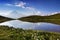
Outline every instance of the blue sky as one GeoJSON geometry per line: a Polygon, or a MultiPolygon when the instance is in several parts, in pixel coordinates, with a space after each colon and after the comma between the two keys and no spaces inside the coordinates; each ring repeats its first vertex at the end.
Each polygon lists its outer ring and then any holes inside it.
{"type": "MultiPolygon", "coordinates": [[[[29,15],[46,15],[46,14],[52,14],[52,13],[54,14],[60,12],[60,0],[0,0],[0,15],[7,16],[7,17],[18,18],[18,17],[29,16],[29,15]]],[[[35,23],[29,23],[29,22],[21,22],[21,21],[17,20],[14,21],[13,19],[12,21],[8,21],[8,22],[2,23],[2,25],[9,25],[9,26],[13,26],[13,27],[19,27],[19,28],[32,28],[33,29],[35,28],[35,29],[42,29],[43,30],[59,31],[59,28],[60,26],[54,24],[48,24],[47,22],[46,24],[43,23],[42,25],[41,23],[36,23],[36,24],[35,23]],[[45,26],[47,26],[45,27],[45,26]],[[49,26],[49,27],[48,27],[49,26]],[[33,28],[32,27],[33,27],[33,28]]],[[[1,24],[0,24],[1,25],[1,24]]]]}
{"type": "Polygon", "coordinates": [[[7,15],[13,15],[9,13],[13,11],[17,11],[21,14],[25,15],[29,15],[34,14],[32,15],[36,14],[41,15],[50,14],[56,12],[60,12],[60,0],[0,0],[0,15],[4,15],[2,14],[7,15]]]}

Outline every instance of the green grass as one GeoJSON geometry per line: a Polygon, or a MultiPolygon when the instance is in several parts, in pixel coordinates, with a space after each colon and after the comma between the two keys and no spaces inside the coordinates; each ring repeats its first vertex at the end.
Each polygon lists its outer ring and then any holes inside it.
{"type": "Polygon", "coordinates": [[[59,39],[60,40],[60,33],[54,32],[45,32],[47,31],[43,32],[45,31],[35,30],[24,30],[19,28],[15,28],[6,26],[0,26],[0,40],[38,40],[36,39],[41,40],[55,40],[59,39]]]}

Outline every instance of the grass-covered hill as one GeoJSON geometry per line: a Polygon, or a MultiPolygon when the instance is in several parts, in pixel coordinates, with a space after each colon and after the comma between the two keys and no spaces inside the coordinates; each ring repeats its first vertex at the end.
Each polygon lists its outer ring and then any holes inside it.
{"type": "Polygon", "coordinates": [[[10,27],[6,26],[0,26],[0,40],[60,40],[60,33],[52,32],[45,32],[38,30],[25,30],[17,28],[10,27]]]}
{"type": "Polygon", "coordinates": [[[29,22],[37,23],[38,22],[47,22],[51,23],[60,24],[60,13],[57,14],[48,16],[44,16],[34,15],[29,16],[20,18],[18,20],[29,22]]]}
{"type": "MultiPolygon", "coordinates": [[[[36,23],[39,22],[45,22],[58,24],[60,25],[60,13],[56,14],[48,16],[49,15],[45,16],[33,15],[25,17],[18,18],[17,20],[23,21],[36,23]]],[[[0,23],[11,20],[16,20],[8,17],[0,16],[0,23]]]]}
{"type": "Polygon", "coordinates": [[[47,16],[47,18],[54,19],[60,19],[60,13],[58,13],[53,15],[47,16]]]}
{"type": "Polygon", "coordinates": [[[12,18],[4,17],[5,16],[0,16],[0,23],[11,20],[14,20],[12,18]]]}

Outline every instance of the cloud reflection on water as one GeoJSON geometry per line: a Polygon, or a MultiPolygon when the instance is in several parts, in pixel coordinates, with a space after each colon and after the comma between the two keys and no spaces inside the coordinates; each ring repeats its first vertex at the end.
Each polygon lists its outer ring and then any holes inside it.
{"type": "Polygon", "coordinates": [[[11,20],[13,21],[3,22],[5,23],[0,23],[0,25],[5,25],[12,26],[16,28],[17,28],[30,29],[38,30],[51,31],[60,32],[60,25],[59,25],[48,23],[40,22],[42,23],[34,23],[24,22],[17,20],[11,20]]]}

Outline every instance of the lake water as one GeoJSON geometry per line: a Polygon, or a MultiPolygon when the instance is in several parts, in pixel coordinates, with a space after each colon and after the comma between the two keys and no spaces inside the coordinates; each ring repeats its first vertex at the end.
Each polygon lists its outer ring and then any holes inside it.
{"type": "Polygon", "coordinates": [[[16,28],[17,28],[30,29],[38,30],[49,31],[56,32],[60,32],[60,25],[49,23],[39,22],[41,23],[36,23],[24,22],[17,20],[11,20],[13,21],[9,21],[2,23],[0,23],[0,25],[5,25],[12,26],[16,28]]]}

